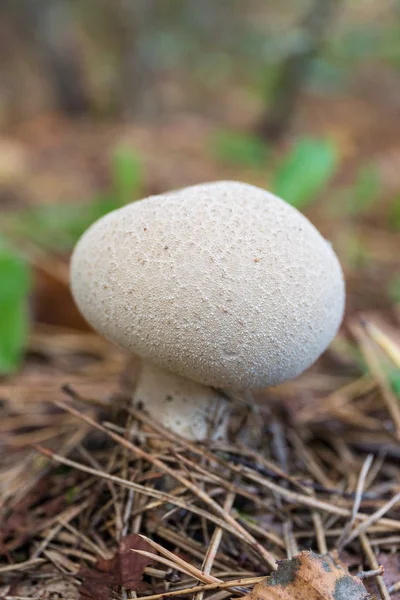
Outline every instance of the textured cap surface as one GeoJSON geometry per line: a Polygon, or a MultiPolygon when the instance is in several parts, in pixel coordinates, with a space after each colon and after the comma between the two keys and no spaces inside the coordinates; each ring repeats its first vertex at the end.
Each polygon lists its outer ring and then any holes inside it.
{"type": "Polygon", "coordinates": [[[150,197],[110,213],[91,226],[78,242],[72,258],[71,283],[74,297],[82,313],[92,326],[107,338],[165,368],[204,384],[241,389],[273,385],[296,376],[311,365],[326,348],[335,334],[342,319],[344,304],[344,284],[340,265],[330,245],[307,219],[287,203],[260,188],[237,182],[217,182],[191,187],[164,195],[150,197]]]}

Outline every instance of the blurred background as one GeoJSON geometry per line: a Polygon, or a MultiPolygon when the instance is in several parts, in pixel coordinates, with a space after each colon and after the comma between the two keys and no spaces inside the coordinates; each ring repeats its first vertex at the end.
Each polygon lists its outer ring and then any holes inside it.
{"type": "MultiPolygon", "coordinates": [[[[330,239],[342,262],[348,286],[347,316],[377,312],[398,324],[400,294],[400,0],[166,0],[2,0],[0,24],[0,334],[0,375],[37,372],[37,365],[57,365],[57,347],[66,348],[62,333],[87,329],[74,306],[68,291],[68,256],[76,240],[92,221],[110,210],[144,196],[195,183],[220,179],[239,179],[271,190],[298,208],[330,239]],[[47,342],[50,335],[52,360],[47,342]]],[[[77,362],[68,357],[70,373],[77,362]]],[[[81,355],[78,370],[85,366],[81,355]]]]}

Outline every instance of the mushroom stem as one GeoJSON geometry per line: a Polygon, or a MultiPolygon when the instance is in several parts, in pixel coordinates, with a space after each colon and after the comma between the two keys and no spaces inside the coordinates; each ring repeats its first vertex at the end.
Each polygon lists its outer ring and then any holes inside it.
{"type": "Polygon", "coordinates": [[[147,361],[143,360],[135,389],[133,393],[133,404],[135,408],[145,410],[149,415],[163,424],[167,428],[188,440],[195,441],[202,441],[208,438],[219,439],[226,436],[230,403],[224,396],[214,389],[167,371],[147,361]]]}

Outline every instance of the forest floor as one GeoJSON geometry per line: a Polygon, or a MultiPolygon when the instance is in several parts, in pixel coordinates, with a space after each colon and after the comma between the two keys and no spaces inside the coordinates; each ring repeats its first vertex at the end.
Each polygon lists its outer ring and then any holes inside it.
{"type": "MultiPolygon", "coordinates": [[[[332,191],[350,182],[358,166],[373,160],[381,175],[381,199],[369,212],[350,216],[332,201],[313,204],[305,213],[332,242],[343,263],[348,290],[346,317],[336,340],[316,365],[296,381],[257,393],[258,416],[244,404],[232,424],[229,442],[210,441],[194,446],[129,408],[130,378],[128,356],[88,330],[73,305],[68,288],[68,257],[31,247],[35,278],[31,304],[32,326],[25,360],[18,373],[0,382],[1,508],[0,537],[0,596],[6,598],[75,598],[101,600],[142,596],[162,598],[181,588],[183,597],[193,596],[198,581],[212,587],[196,593],[217,600],[245,593],[280,560],[306,549],[332,554],[354,573],[384,566],[385,574],[368,580],[369,591],[377,598],[400,598],[400,311],[388,290],[399,273],[400,231],[393,224],[393,207],[400,194],[400,122],[394,94],[360,93],[329,98],[304,96],[289,134],[276,151],[280,154],[295,135],[333,135],[343,158],[332,191]],[[130,552],[130,548],[150,552],[151,556],[130,552]],[[137,537],[138,533],[151,537],[152,543],[137,537]],[[220,582],[229,580],[232,591],[220,582]]],[[[121,143],[139,152],[144,164],[143,196],[206,180],[237,179],[268,188],[269,167],[257,170],[227,165],[216,159],[210,150],[214,130],[222,124],[210,118],[188,115],[173,119],[167,124],[140,125],[70,122],[56,115],[46,115],[13,128],[0,142],[0,206],[4,214],[31,205],[85,201],[109,185],[107,162],[110,150],[121,143]]],[[[239,94],[226,109],[224,126],[246,127],[255,115],[252,107],[237,121],[239,94]]]]}

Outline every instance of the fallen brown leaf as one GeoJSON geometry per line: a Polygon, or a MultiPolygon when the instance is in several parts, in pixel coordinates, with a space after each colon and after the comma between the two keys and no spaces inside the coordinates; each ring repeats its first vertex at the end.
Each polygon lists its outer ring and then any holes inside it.
{"type": "Polygon", "coordinates": [[[133,534],[123,537],[120,541],[119,548],[116,554],[109,560],[99,558],[94,569],[86,567],[80,570],[78,575],[82,580],[82,585],[80,589],[80,600],[109,600],[113,591],[119,586],[123,587],[127,590],[137,591],[143,589],[144,585],[142,579],[144,570],[148,565],[152,564],[152,560],[146,557],[132,552],[132,549],[144,550],[153,552],[153,548],[137,534],[133,534]]]}
{"type": "Polygon", "coordinates": [[[250,593],[244,597],[244,600],[366,600],[369,595],[361,580],[350,575],[348,571],[340,565],[335,563],[331,557],[327,555],[321,556],[310,551],[305,551],[289,560],[283,560],[278,563],[278,569],[270,576],[256,585],[250,593]]]}

